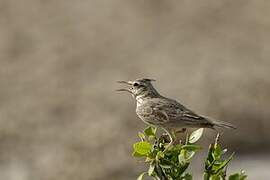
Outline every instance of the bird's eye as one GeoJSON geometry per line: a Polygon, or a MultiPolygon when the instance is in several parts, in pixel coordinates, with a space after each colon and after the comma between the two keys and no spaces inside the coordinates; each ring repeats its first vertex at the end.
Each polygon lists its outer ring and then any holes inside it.
{"type": "Polygon", "coordinates": [[[140,85],[138,83],[134,83],[133,86],[136,87],[140,85]]]}

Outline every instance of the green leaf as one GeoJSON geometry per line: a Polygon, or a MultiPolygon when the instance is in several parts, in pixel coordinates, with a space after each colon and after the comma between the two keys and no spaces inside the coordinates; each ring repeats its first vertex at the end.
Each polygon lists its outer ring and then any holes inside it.
{"type": "Polygon", "coordinates": [[[240,180],[240,174],[239,173],[235,173],[235,174],[229,176],[229,180],[240,180]]]}
{"type": "Polygon", "coordinates": [[[223,180],[221,176],[217,175],[211,175],[209,179],[210,180],[223,180]]]}
{"type": "Polygon", "coordinates": [[[184,153],[180,153],[178,156],[178,160],[181,165],[183,165],[188,161],[186,161],[184,153]]]}
{"type": "Polygon", "coordinates": [[[182,149],[182,145],[178,144],[177,144],[173,146],[171,150],[174,151],[180,151],[182,149]]]}
{"type": "Polygon", "coordinates": [[[153,163],[151,163],[149,168],[148,171],[148,175],[151,176],[153,175],[155,168],[155,164],[153,163]]]}
{"type": "Polygon", "coordinates": [[[184,145],[180,148],[190,151],[196,151],[201,149],[201,147],[197,145],[184,145]]]}
{"type": "Polygon", "coordinates": [[[156,156],[159,160],[159,158],[164,158],[165,155],[164,152],[160,151],[158,151],[156,156]]]}
{"type": "Polygon", "coordinates": [[[214,147],[213,155],[214,159],[220,159],[220,158],[222,154],[222,150],[220,146],[221,145],[216,144],[214,147]]]}
{"type": "Polygon", "coordinates": [[[229,176],[229,180],[245,180],[247,177],[248,176],[244,174],[244,170],[243,172],[242,170],[240,174],[238,173],[233,174],[229,176]]]}
{"type": "Polygon", "coordinates": [[[181,165],[185,165],[184,164],[189,162],[195,154],[195,152],[193,151],[182,150],[178,156],[178,160],[181,165]]]}
{"type": "MultiPolygon", "coordinates": [[[[164,147],[167,141],[163,138],[156,136],[157,129],[152,127],[147,127],[143,133],[139,131],[138,136],[143,140],[140,142],[138,142],[133,145],[134,151],[132,156],[139,157],[144,157],[143,162],[148,165],[148,169],[138,177],[138,180],[142,180],[146,176],[150,176],[155,179],[181,180],[192,180],[192,175],[187,173],[187,168],[189,167],[191,159],[193,158],[197,151],[201,149],[201,147],[195,144],[199,140],[203,133],[203,129],[199,129],[193,132],[190,137],[187,136],[185,145],[181,144],[174,145],[168,150],[164,152],[164,147]]],[[[231,175],[226,177],[226,171],[227,167],[229,163],[232,159],[233,155],[228,158],[224,159],[223,155],[227,150],[222,150],[221,146],[215,141],[209,148],[208,156],[205,161],[204,180],[225,180],[225,176],[228,180],[246,180],[247,176],[243,173],[236,173],[231,175]]]]}
{"type": "Polygon", "coordinates": [[[134,151],[132,154],[132,156],[137,157],[141,158],[139,157],[145,157],[147,155],[143,155],[138,153],[134,151]]]}
{"type": "Polygon", "coordinates": [[[137,179],[138,180],[143,180],[143,176],[147,173],[144,172],[142,173],[141,173],[137,179]]]}
{"type": "Polygon", "coordinates": [[[210,176],[210,174],[205,172],[204,171],[203,178],[205,180],[209,180],[210,176]]]}
{"type": "Polygon", "coordinates": [[[142,142],[138,142],[134,144],[133,145],[134,151],[133,155],[134,155],[137,154],[135,155],[147,156],[148,154],[149,152],[150,154],[151,148],[152,147],[150,143],[143,141],[142,142]]]}
{"type": "Polygon", "coordinates": [[[189,138],[189,143],[194,143],[198,141],[202,135],[203,133],[203,128],[201,128],[192,132],[189,138]]]}
{"type": "Polygon", "coordinates": [[[185,152],[184,156],[185,154],[185,158],[187,161],[191,160],[191,159],[195,154],[195,152],[193,151],[185,151],[185,152]]]}
{"type": "Polygon", "coordinates": [[[227,160],[223,161],[216,171],[217,172],[218,172],[228,165],[228,164],[233,158],[234,153],[232,154],[231,155],[227,160]]]}
{"type": "Polygon", "coordinates": [[[165,169],[171,169],[173,167],[171,165],[161,164],[159,164],[159,166],[165,169]]]}
{"type": "Polygon", "coordinates": [[[214,146],[215,145],[211,144],[210,143],[207,157],[207,164],[209,160],[209,163],[211,163],[215,160],[214,159],[212,155],[214,150],[214,146]]]}
{"type": "Polygon", "coordinates": [[[155,128],[150,126],[148,127],[144,130],[144,132],[148,137],[153,136],[155,137],[157,128],[155,128]]]}
{"type": "Polygon", "coordinates": [[[185,173],[185,175],[181,177],[181,180],[192,180],[192,175],[188,173],[185,173]]]}
{"type": "Polygon", "coordinates": [[[184,173],[189,166],[189,163],[185,163],[184,165],[180,166],[178,170],[179,171],[179,175],[180,174],[184,173]]]}

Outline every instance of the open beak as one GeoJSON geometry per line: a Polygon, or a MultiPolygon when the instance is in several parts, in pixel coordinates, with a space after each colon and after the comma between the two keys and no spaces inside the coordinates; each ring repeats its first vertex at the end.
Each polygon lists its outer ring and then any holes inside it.
{"type": "Polygon", "coordinates": [[[125,84],[132,85],[132,82],[130,81],[116,81],[119,83],[125,84]]]}
{"type": "Polygon", "coordinates": [[[128,89],[118,89],[115,91],[125,91],[131,93],[133,93],[128,89]]]}
{"type": "MultiPolygon", "coordinates": [[[[130,85],[132,85],[132,82],[130,81],[116,81],[119,83],[130,85]]],[[[131,93],[133,92],[131,90],[127,88],[128,89],[121,88],[123,89],[118,89],[115,91],[125,91],[131,93]]]]}

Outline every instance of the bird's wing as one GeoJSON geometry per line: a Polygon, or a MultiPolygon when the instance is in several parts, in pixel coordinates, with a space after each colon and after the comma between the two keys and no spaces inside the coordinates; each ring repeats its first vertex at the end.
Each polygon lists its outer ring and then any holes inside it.
{"type": "Polygon", "coordinates": [[[169,99],[165,99],[165,101],[162,101],[156,104],[155,108],[158,109],[160,110],[158,111],[163,111],[167,116],[168,121],[173,121],[176,123],[180,122],[187,125],[197,125],[201,124],[204,125],[209,124],[209,121],[203,117],[198,115],[179,103],[177,101],[169,99]]]}
{"type": "Polygon", "coordinates": [[[152,113],[152,114],[155,118],[155,119],[161,123],[165,123],[165,122],[169,121],[169,116],[166,112],[166,111],[161,109],[157,107],[154,107],[152,113]]]}
{"type": "Polygon", "coordinates": [[[212,123],[207,119],[202,116],[198,115],[195,113],[186,108],[182,113],[180,113],[177,120],[182,121],[186,122],[184,123],[191,126],[195,125],[193,126],[199,126],[203,127],[212,126],[212,123]]]}
{"type": "Polygon", "coordinates": [[[142,107],[137,108],[137,110],[136,111],[139,116],[140,117],[145,121],[151,124],[160,125],[161,125],[168,121],[169,119],[169,117],[167,113],[162,108],[158,107],[157,107],[152,103],[147,102],[149,103],[146,104],[142,107]]]}
{"type": "Polygon", "coordinates": [[[173,109],[174,108],[167,105],[169,104],[159,99],[156,100],[158,101],[153,100],[148,102],[150,104],[148,104],[151,110],[151,117],[155,119],[156,123],[160,124],[160,125],[165,123],[169,121],[170,121],[171,117],[171,112],[169,111],[173,109]]]}

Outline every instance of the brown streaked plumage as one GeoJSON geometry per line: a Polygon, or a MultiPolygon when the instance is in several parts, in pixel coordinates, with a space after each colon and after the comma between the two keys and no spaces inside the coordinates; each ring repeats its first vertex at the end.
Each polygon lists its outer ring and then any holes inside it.
{"type": "Polygon", "coordinates": [[[167,132],[170,137],[171,141],[169,145],[171,145],[173,141],[171,131],[172,129],[189,128],[210,128],[214,129],[215,127],[228,128],[235,128],[232,124],[225,122],[213,120],[209,118],[202,116],[198,115],[181,104],[175,100],[164,97],[158,93],[156,89],[153,86],[151,82],[155,80],[149,79],[144,78],[131,81],[117,81],[120,83],[125,83],[130,87],[127,89],[120,89],[117,91],[126,91],[132,94],[132,96],[136,99],[137,103],[136,112],[139,118],[146,123],[150,125],[155,126],[161,127],[167,132]]]}

